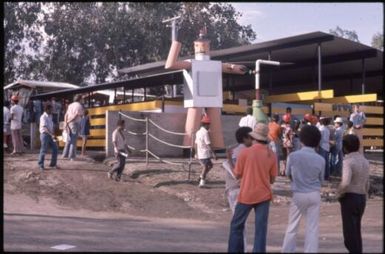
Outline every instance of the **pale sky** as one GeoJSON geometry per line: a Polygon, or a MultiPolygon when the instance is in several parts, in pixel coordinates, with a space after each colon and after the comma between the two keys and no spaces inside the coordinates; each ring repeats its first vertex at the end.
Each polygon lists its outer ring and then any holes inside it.
{"type": "Polygon", "coordinates": [[[236,3],[231,3],[235,8],[244,15],[239,19],[240,25],[246,25],[251,24],[253,29],[257,35],[257,39],[253,42],[255,43],[288,37],[311,32],[319,31],[328,33],[330,29],[334,29],[338,26],[343,29],[356,31],[359,40],[362,44],[371,45],[372,37],[375,33],[379,32],[383,33],[383,3],[353,3],[271,3],[254,3],[250,2],[246,3],[238,2],[236,3]]]}

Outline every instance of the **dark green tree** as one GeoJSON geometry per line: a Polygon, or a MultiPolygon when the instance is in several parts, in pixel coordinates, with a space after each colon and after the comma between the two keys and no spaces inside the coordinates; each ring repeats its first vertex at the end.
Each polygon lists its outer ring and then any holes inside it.
{"type": "Polygon", "coordinates": [[[383,34],[378,32],[379,33],[374,34],[372,38],[371,46],[380,50],[383,51],[384,47],[382,46],[384,45],[383,42],[383,34]]]}
{"type": "Polygon", "coordinates": [[[343,29],[338,26],[334,29],[330,29],[329,32],[331,34],[342,38],[351,40],[357,42],[359,42],[358,36],[355,30],[347,30],[343,29]]]}

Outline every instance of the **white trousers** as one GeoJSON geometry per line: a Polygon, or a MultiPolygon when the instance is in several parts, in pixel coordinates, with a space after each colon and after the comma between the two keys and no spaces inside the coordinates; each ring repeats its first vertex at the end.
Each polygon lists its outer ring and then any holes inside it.
{"type": "MultiPolygon", "coordinates": [[[[237,203],[237,199],[240,189],[233,189],[235,190],[231,190],[227,193],[227,197],[229,204],[231,211],[232,209],[232,214],[234,214],[236,205],[237,203]]],[[[247,252],[247,240],[246,242],[247,236],[246,226],[245,224],[243,235],[244,233],[244,252],[247,252]]]]}
{"type": "Polygon", "coordinates": [[[292,252],[296,252],[296,238],[301,218],[304,216],[306,220],[305,237],[304,248],[304,252],[318,252],[319,221],[320,207],[320,203],[321,199],[319,190],[314,192],[306,193],[301,193],[295,192],[290,206],[289,213],[289,219],[288,224],[283,243],[282,250],[283,253],[292,252]]]}

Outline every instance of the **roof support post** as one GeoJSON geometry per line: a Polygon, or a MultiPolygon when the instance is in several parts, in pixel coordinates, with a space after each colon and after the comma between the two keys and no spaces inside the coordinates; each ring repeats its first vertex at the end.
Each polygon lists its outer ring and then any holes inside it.
{"type": "MultiPolygon", "coordinates": [[[[269,73],[269,95],[271,90],[272,92],[273,87],[272,89],[272,70],[270,70],[269,73]]],[[[271,51],[269,51],[268,54],[268,59],[269,61],[272,60],[271,57],[271,51]]]]}
{"type": "Polygon", "coordinates": [[[124,86],[123,88],[123,104],[127,103],[126,102],[126,90],[124,86]]]}
{"type": "Polygon", "coordinates": [[[322,89],[322,61],[321,57],[322,59],[321,50],[321,43],[319,43],[317,47],[318,55],[318,92],[320,93],[322,89]]]}
{"type": "Polygon", "coordinates": [[[363,58],[362,61],[362,94],[365,94],[365,85],[366,71],[365,58],[363,58]]]}
{"type": "Polygon", "coordinates": [[[132,104],[134,101],[134,89],[132,89],[131,102],[132,104]]]}

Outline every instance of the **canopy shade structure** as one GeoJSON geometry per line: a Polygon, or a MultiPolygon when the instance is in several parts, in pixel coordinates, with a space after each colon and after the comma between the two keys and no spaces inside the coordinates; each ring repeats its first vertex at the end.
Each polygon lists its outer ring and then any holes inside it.
{"type": "Polygon", "coordinates": [[[49,98],[53,96],[61,97],[73,95],[78,94],[95,92],[96,91],[113,89],[122,87],[126,89],[134,89],[146,87],[152,87],[164,85],[183,84],[184,81],[183,76],[183,70],[167,72],[160,74],[150,75],[145,77],[137,78],[133,78],[128,80],[94,85],[72,89],[66,89],[66,90],[47,93],[37,95],[30,97],[33,99],[45,99],[49,98]]]}
{"type": "MultiPolygon", "coordinates": [[[[255,69],[255,60],[260,59],[271,60],[289,64],[284,64],[280,67],[262,66],[261,71],[261,88],[269,91],[270,94],[278,94],[290,92],[297,92],[315,90],[321,85],[321,90],[328,89],[334,89],[336,96],[342,96],[347,94],[376,93],[381,97],[383,92],[383,52],[371,47],[362,44],[321,32],[314,32],[305,34],[259,43],[219,50],[210,51],[211,60],[219,60],[226,62],[243,64],[251,69],[255,69]]],[[[224,74],[223,85],[225,91],[237,91],[252,90],[254,85],[254,77],[249,75],[243,76],[224,74]]],[[[165,61],[155,62],[121,69],[119,72],[135,76],[142,76],[167,72],[164,68],[165,61]]],[[[195,56],[188,56],[180,59],[191,59],[195,56]]]]}
{"type": "Polygon", "coordinates": [[[36,88],[47,89],[54,90],[67,89],[74,88],[78,88],[79,86],[68,83],[58,82],[39,81],[23,80],[17,80],[17,81],[10,84],[2,88],[5,90],[12,89],[17,89],[24,86],[24,87],[28,87],[33,89],[36,88]]]}

